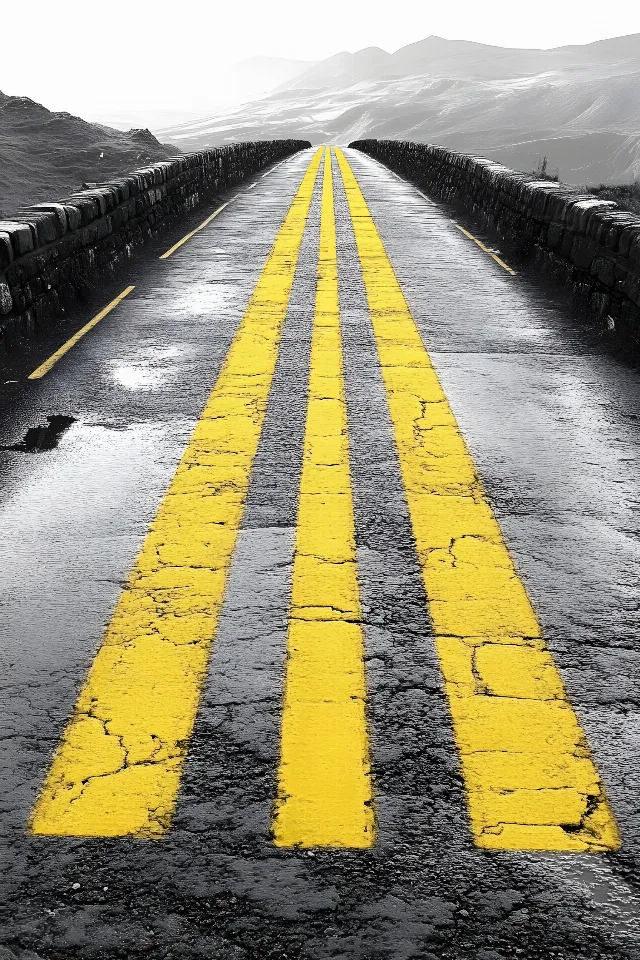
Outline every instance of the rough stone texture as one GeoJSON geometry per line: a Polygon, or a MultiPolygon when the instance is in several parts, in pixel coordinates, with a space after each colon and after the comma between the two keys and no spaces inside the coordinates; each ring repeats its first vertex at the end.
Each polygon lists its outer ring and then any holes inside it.
{"type": "Polygon", "coordinates": [[[240,143],[165,161],[135,171],[130,175],[78,193],[58,202],[33,206],[21,211],[12,221],[0,221],[0,350],[9,347],[14,336],[29,336],[40,326],[62,316],[75,299],[83,296],[99,277],[113,272],[141,245],[202,203],[213,200],[233,185],[268,165],[309,146],[306,141],[282,140],[240,143]]]}
{"type": "Polygon", "coordinates": [[[602,200],[561,183],[552,182],[514,171],[498,163],[427,144],[385,140],[362,140],[350,144],[409,179],[426,191],[447,200],[458,201],[501,235],[515,240],[522,253],[532,255],[541,266],[572,287],[574,293],[586,300],[592,313],[600,319],[609,318],[623,338],[629,341],[635,352],[640,344],[640,217],[618,209],[614,202],[602,200]]]}

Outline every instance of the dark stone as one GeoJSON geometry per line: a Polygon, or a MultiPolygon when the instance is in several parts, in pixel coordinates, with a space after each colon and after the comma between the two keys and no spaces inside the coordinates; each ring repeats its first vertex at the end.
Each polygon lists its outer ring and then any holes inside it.
{"type": "Polygon", "coordinates": [[[0,233],[0,270],[3,270],[13,262],[14,257],[10,234],[5,233],[0,233]]]}
{"type": "Polygon", "coordinates": [[[0,221],[0,232],[9,236],[15,258],[32,251],[34,248],[34,238],[30,226],[26,223],[14,221],[0,221]]]}
{"type": "Polygon", "coordinates": [[[571,248],[570,258],[574,265],[583,270],[590,271],[594,253],[592,244],[583,237],[577,236],[573,240],[571,248]]]}
{"type": "Polygon", "coordinates": [[[66,211],[64,205],[60,204],[40,204],[29,207],[29,211],[34,211],[38,213],[46,213],[52,215],[56,223],[56,239],[60,238],[66,233],[69,228],[66,211]]]}
{"type": "Polygon", "coordinates": [[[10,313],[13,306],[13,302],[9,288],[6,283],[0,281],[0,315],[4,316],[10,313]]]}
{"type": "Polygon", "coordinates": [[[614,263],[610,260],[601,257],[597,257],[593,261],[591,268],[591,273],[596,276],[601,283],[610,288],[614,287],[614,263]]]}
{"type": "Polygon", "coordinates": [[[51,212],[41,212],[31,208],[19,212],[19,216],[30,225],[35,237],[35,247],[41,247],[54,242],[62,236],[64,231],[61,229],[57,215],[51,212]]]}

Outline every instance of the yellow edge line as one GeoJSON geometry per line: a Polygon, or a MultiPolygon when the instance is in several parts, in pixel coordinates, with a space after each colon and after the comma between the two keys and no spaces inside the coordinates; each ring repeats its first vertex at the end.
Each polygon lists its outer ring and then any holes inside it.
{"type": "Polygon", "coordinates": [[[236,199],[235,197],[226,202],[219,207],[197,227],[186,235],[162,255],[161,255],[159,259],[164,260],[168,258],[184,244],[199,232],[205,228],[214,219],[231,203],[236,199]]]}
{"type": "Polygon", "coordinates": [[[55,352],[42,364],[33,371],[28,377],[29,380],[34,380],[42,378],[79,340],[103,319],[127,296],[134,290],[134,285],[129,286],[75,334],[60,348],[55,352]]]}
{"type": "Polygon", "coordinates": [[[460,225],[452,221],[457,228],[468,238],[478,245],[478,247],[486,253],[498,264],[511,275],[515,276],[517,272],[510,267],[498,256],[493,252],[482,242],[460,225]]]}

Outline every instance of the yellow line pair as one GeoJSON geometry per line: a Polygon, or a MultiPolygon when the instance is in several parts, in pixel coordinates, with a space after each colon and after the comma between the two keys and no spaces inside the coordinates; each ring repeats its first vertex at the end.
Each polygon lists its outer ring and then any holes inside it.
{"type": "MultiPolygon", "coordinates": [[[[467,790],[473,834],[478,845],[504,849],[607,850],[619,845],[617,830],[588,748],[466,447],[427,354],[357,182],[341,151],[337,153],[353,224],[400,464],[467,790]]],[[[318,152],[310,166],[275,243],[215,387],[149,533],[90,672],[30,822],[34,833],[150,836],[168,830],[231,561],[267,403],[297,259],[321,157],[318,152]]],[[[272,830],[279,845],[367,847],[375,841],[375,820],[365,710],[365,684],[341,350],[331,164],[325,162],[318,283],[288,645],[279,786],[272,830]]]]}
{"type": "MultiPolygon", "coordinates": [[[[319,152],[312,162],[266,264],[217,383],[149,533],[95,659],[33,815],[31,826],[34,833],[77,835],[151,835],[163,833],[169,825],[222,601],[265,412],[298,254],[321,157],[319,152]]],[[[330,162],[325,166],[319,273],[294,578],[280,788],[274,825],[275,841],[281,844],[364,846],[371,842],[373,821],[366,735],[364,675],[340,338],[333,191],[330,162]]]]}

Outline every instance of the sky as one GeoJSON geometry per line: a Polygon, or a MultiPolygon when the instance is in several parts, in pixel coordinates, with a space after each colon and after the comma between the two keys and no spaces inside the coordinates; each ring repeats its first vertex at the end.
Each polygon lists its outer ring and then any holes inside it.
{"type": "Polygon", "coordinates": [[[200,114],[234,98],[224,77],[229,64],[258,55],[317,61],[345,49],[353,52],[367,46],[380,46],[390,51],[433,34],[452,39],[463,39],[514,47],[550,47],[640,32],[640,3],[636,0],[560,0],[546,5],[514,4],[513,0],[491,0],[490,6],[471,0],[435,4],[417,0],[367,0],[325,0],[306,4],[298,0],[243,0],[229,3],[174,0],[110,0],[109,5],[77,0],[33,0],[3,4],[0,44],[0,91],[33,98],[51,109],[68,111],[92,119],[149,111],[171,111],[200,114]]]}

